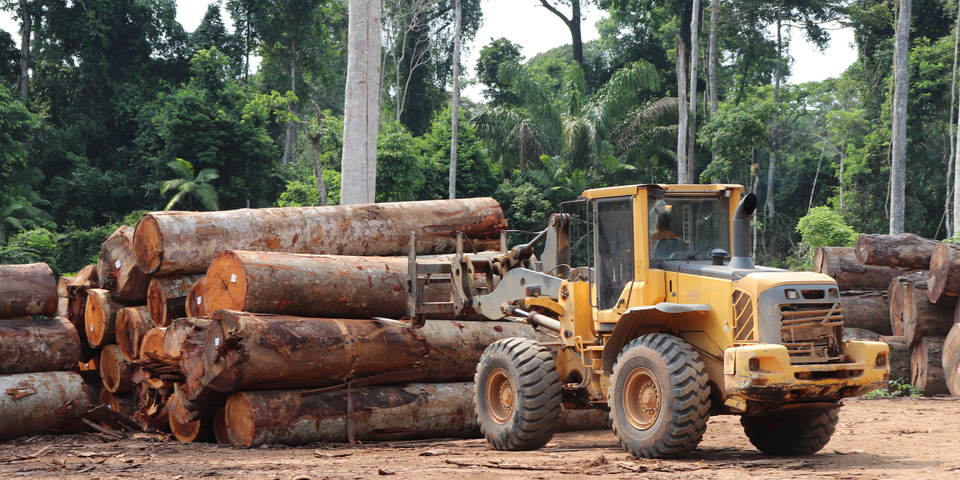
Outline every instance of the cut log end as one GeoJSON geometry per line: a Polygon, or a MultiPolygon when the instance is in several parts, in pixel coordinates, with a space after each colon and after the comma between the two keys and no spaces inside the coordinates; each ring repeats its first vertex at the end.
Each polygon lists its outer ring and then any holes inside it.
{"type": "Polygon", "coordinates": [[[130,392],[132,390],[133,384],[131,380],[133,371],[133,367],[129,360],[122,353],[117,345],[111,344],[104,348],[101,353],[100,362],[100,367],[101,377],[105,389],[118,394],[130,392]]]}
{"type": "Polygon", "coordinates": [[[235,251],[228,250],[218,254],[215,258],[207,272],[206,280],[203,285],[202,293],[202,300],[208,305],[215,305],[217,309],[238,310],[243,310],[244,302],[247,296],[247,275],[242,260],[235,251]]]}
{"type": "Polygon", "coordinates": [[[162,245],[163,243],[161,230],[156,220],[150,213],[143,216],[137,224],[134,235],[135,240],[134,245],[135,253],[138,265],[142,271],[149,275],[158,271],[162,263],[162,245]]]}
{"type": "Polygon", "coordinates": [[[163,355],[164,336],[167,329],[163,327],[154,327],[145,333],[141,342],[139,356],[141,360],[149,360],[151,355],[155,357],[159,357],[163,355]]]}
{"type": "Polygon", "coordinates": [[[167,404],[169,427],[175,438],[182,443],[191,443],[199,440],[201,436],[202,426],[202,420],[198,418],[192,421],[183,423],[177,420],[177,415],[172,414],[177,410],[176,395],[171,395],[167,404]]]}
{"type": "Polygon", "coordinates": [[[198,280],[197,280],[191,288],[186,298],[186,313],[188,317],[202,317],[208,315],[203,297],[205,288],[206,277],[202,277],[198,280]]]}
{"type": "Polygon", "coordinates": [[[930,396],[949,393],[942,364],[942,351],[945,339],[937,337],[922,337],[913,344],[911,356],[911,383],[922,391],[924,395],[930,396]]]}
{"type": "Polygon", "coordinates": [[[225,420],[228,427],[228,435],[234,445],[248,447],[253,446],[256,431],[255,418],[252,404],[244,393],[237,393],[230,396],[224,409],[225,413],[225,420]]]}
{"type": "Polygon", "coordinates": [[[124,355],[130,359],[135,359],[139,357],[139,351],[143,336],[153,327],[153,322],[151,314],[145,306],[129,307],[121,309],[117,315],[116,324],[116,336],[117,344],[124,355]]]}
{"type": "Polygon", "coordinates": [[[225,406],[224,408],[220,408],[214,416],[213,427],[215,438],[218,444],[225,445],[233,445],[226,422],[225,413],[226,411],[225,406]]]}

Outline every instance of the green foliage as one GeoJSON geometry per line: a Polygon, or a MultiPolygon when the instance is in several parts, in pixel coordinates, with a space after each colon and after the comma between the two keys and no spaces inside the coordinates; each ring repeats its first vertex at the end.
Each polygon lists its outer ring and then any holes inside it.
{"type": "Polygon", "coordinates": [[[862,396],[862,398],[869,399],[891,398],[902,397],[910,397],[914,398],[923,396],[922,391],[914,385],[910,384],[909,379],[902,378],[889,380],[887,388],[876,389],[862,396]]]}
{"type": "Polygon", "coordinates": [[[487,87],[483,92],[484,96],[494,104],[511,103],[516,103],[517,99],[509,90],[509,85],[501,80],[499,76],[501,65],[511,64],[517,67],[524,58],[520,52],[520,46],[502,37],[490,42],[482,48],[476,66],[478,80],[487,87]]]}
{"type": "Polygon", "coordinates": [[[380,130],[377,149],[377,176],[376,197],[378,202],[408,201],[418,199],[426,181],[424,164],[420,159],[420,154],[416,141],[409,131],[399,122],[394,121],[383,125],[380,130]]]}
{"type": "Polygon", "coordinates": [[[204,207],[209,210],[217,210],[217,193],[208,182],[218,179],[219,175],[215,169],[202,169],[194,178],[194,166],[189,162],[178,158],[166,164],[177,174],[176,178],[163,182],[161,189],[161,195],[173,190],[177,192],[165,206],[164,210],[169,210],[186,199],[190,206],[190,199],[195,199],[204,207]]]}
{"type": "MultiPolygon", "coordinates": [[[[292,207],[313,206],[320,205],[319,197],[319,193],[317,189],[315,176],[310,176],[303,180],[292,180],[287,182],[285,191],[281,193],[276,206],[283,207],[292,207]]],[[[340,181],[340,173],[334,170],[323,170],[323,178],[327,187],[328,196],[327,201],[327,205],[335,205],[339,203],[340,181]]]]}
{"type": "Polygon", "coordinates": [[[844,221],[839,213],[826,206],[820,206],[810,209],[809,213],[799,220],[796,229],[801,236],[803,243],[814,249],[821,246],[830,246],[849,247],[854,245],[859,235],[848,225],[844,221]]]}
{"type": "Polygon", "coordinates": [[[545,199],[543,193],[544,187],[538,184],[535,179],[526,177],[518,173],[503,181],[499,186],[493,196],[499,203],[503,209],[511,229],[530,231],[539,231],[546,227],[550,214],[555,211],[554,205],[549,201],[545,199]]]}
{"type": "Polygon", "coordinates": [[[0,264],[17,264],[43,262],[47,263],[56,269],[58,248],[55,234],[47,229],[41,228],[21,232],[12,236],[4,247],[0,248],[0,264]]]}
{"type": "MultiPolygon", "coordinates": [[[[462,198],[488,196],[497,188],[498,174],[488,160],[487,152],[479,138],[477,130],[467,122],[464,110],[461,109],[458,136],[458,152],[456,186],[457,197],[462,198]]],[[[419,139],[420,156],[423,160],[424,188],[417,195],[417,199],[439,199],[448,197],[451,132],[451,111],[449,107],[434,116],[430,130],[419,139]]]]}

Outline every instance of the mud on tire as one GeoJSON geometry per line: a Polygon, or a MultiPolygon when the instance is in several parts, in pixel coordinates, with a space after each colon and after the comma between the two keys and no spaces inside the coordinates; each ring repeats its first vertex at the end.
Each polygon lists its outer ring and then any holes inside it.
{"type": "Polygon", "coordinates": [[[550,441],[556,431],[561,411],[561,386],[556,370],[555,360],[551,352],[534,340],[522,338],[501,339],[487,347],[479,361],[475,378],[475,407],[482,434],[496,450],[531,450],[540,448],[550,441]]]}
{"type": "Polygon", "coordinates": [[[767,454],[788,456],[811,455],[822,449],[829,441],[837,426],[839,407],[823,409],[810,409],[793,412],[759,416],[741,416],[741,423],[750,442],[759,450],[767,454]]]}
{"type": "Polygon", "coordinates": [[[695,449],[702,439],[709,418],[710,404],[710,389],[705,367],[698,354],[691,346],[676,336],[658,333],[640,336],[623,348],[614,365],[609,389],[610,415],[613,429],[622,446],[631,454],[638,457],[661,458],[685,456],[695,449]]]}

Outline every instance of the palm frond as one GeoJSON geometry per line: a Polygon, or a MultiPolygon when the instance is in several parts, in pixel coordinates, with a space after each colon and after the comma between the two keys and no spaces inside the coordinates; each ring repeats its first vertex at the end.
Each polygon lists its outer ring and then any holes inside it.
{"type": "Polygon", "coordinates": [[[168,211],[170,210],[177,204],[181,201],[184,195],[184,193],[179,191],[176,195],[175,194],[164,208],[164,211],[168,211]]]}
{"type": "Polygon", "coordinates": [[[172,169],[181,177],[188,179],[194,179],[194,169],[193,165],[189,162],[181,158],[177,158],[167,163],[168,167],[172,169]]]}
{"type": "Polygon", "coordinates": [[[194,181],[197,183],[207,183],[211,181],[219,178],[219,174],[217,170],[212,168],[208,168],[200,171],[194,181]]]}
{"type": "Polygon", "coordinates": [[[216,190],[210,185],[202,184],[204,185],[198,185],[196,189],[192,192],[194,197],[208,210],[218,210],[218,196],[216,190]]]}
{"type": "Polygon", "coordinates": [[[170,180],[164,181],[161,185],[161,194],[164,194],[169,191],[178,189],[185,183],[189,182],[189,180],[185,178],[177,178],[170,180]]]}

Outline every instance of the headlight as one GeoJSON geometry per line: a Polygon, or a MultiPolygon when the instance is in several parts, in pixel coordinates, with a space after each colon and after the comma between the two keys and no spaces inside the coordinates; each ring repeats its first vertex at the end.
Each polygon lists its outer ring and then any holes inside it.
{"type": "Polygon", "coordinates": [[[796,300],[800,298],[799,292],[797,290],[793,289],[786,289],[785,294],[786,298],[790,300],[796,300]]]}

